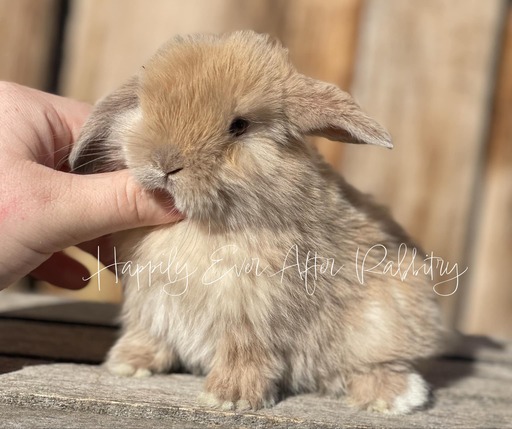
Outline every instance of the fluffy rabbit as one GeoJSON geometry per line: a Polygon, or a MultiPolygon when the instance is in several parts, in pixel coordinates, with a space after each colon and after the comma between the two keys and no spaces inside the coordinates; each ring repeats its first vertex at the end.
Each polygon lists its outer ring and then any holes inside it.
{"type": "Polygon", "coordinates": [[[116,238],[120,271],[124,272],[123,334],[109,353],[106,366],[114,375],[139,376],[181,368],[194,373],[207,375],[202,399],[210,406],[226,409],[257,409],[271,406],[284,394],[315,392],[346,396],[347,402],[360,408],[398,414],[423,406],[428,400],[428,387],[413,365],[418,360],[438,352],[440,321],[432,285],[426,275],[393,276],[391,268],[411,264],[414,245],[384,210],[349,185],[324,162],[303,136],[312,134],[343,142],[391,147],[389,135],[373,120],[364,114],[347,93],[332,85],[303,76],[290,64],[286,49],[267,36],[245,31],[221,36],[197,35],[175,38],[163,46],[129,82],[98,103],[71,154],[70,162],[75,172],[88,173],[128,168],[144,188],[168,192],[186,219],[176,224],[121,232],[116,238]]]}

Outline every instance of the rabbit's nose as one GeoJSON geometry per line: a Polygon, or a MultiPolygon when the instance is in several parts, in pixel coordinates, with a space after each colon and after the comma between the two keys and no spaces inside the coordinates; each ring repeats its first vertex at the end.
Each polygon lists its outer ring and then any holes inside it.
{"type": "Polygon", "coordinates": [[[169,146],[160,148],[155,151],[153,155],[157,165],[162,173],[168,178],[177,174],[183,169],[185,165],[185,161],[180,150],[173,146],[169,145],[169,146]]]}

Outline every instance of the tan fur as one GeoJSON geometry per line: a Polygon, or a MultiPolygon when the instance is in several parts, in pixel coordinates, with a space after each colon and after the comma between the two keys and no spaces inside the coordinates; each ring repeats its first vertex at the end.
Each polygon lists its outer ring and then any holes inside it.
{"type": "Polygon", "coordinates": [[[407,386],[407,378],[408,372],[403,372],[393,371],[383,366],[381,366],[364,373],[354,373],[351,377],[348,387],[349,398],[353,405],[363,408],[367,408],[371,407],[380,408],[380,411],[387,411],[391,406],[394,399],[405,391],[407,386]]]}
{"type": "MultiPolygon", "coordinates": [[[[162,372],[179,365],[192,372],[206,374],[206,403],[228,409],[258,408],[274,404],[280,393],[316,391],[337,395],[344,394],[358,407],[396,413],[408,412],[426,403],[426,387],[412,368],[414,361],[436,354],[441,322],[429,278],[410,275],[403,279],[367,271],[362,285],[356,273],[356,257],[378,243],[384,245],[395,262],[400,244],[410,246],[404,264],[411,260],[412,242],[384,210],[354,189],[321,160],[316,151],[303,140],[303,134],[314,133],[341,141],[391,146],[388,133],[359,109],[350,96],[333,86],[304,77],[294,70],[283,47],[266,37],[248,31],[222,36],[189,36],[169,41],[128,84],[99,104],[70,159],[76,171],[103,171],[127,166],[145,188],[169,191],[186,219],[178,224],[121,233],[116,240],[122,261],[143,266],[160,262],[171,270],[124,276],[123,334],[110,353],[107,363],[112,372],[134,374],[140,369],[162,372]],[[302,264],[316,252],[319,257],[332,259],[338,273],[320,272],[303,277],[293,265],[297,258],[302,264]],[[242,117],[250,122],[245,134],[236,137],[228,131],[233,120],[242,117]],[[110,157],[91,162],[91,153],[101,153],[101,146],[110,157]],[[176,281],[175,268],[182,268],[176,281]]],[[[367,266],[376,265],[382,257],[376,251],[368,255],[367,266]]]]}

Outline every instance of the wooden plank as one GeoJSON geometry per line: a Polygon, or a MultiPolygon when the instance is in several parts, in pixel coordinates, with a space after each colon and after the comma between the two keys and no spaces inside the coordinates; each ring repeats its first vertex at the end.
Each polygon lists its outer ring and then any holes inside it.
{"type": "MultiPolygon", "coordinates": [[[[42,429],[55,428],[78,429],[86,429],[90,428],[101,429],[123,428],[136,429],[148,429],[148,419],[142,419],[128,418],[110,414],[98,414],[91,412],[83,412],[55,409],[47,409],[27,407],[0,405],[0,414],[2,418],[1,428],[21,428],[42,429]]],[[[174,422],[164,419],[160,420],[154,419],[151,422],[151,429],[206,429],[216,427],[214,426],[195,423],[189,423],[184,421],[174,422]]]]}
{"type": "Polygon", "coordinates": [[[53,53],[57,28],[58,0],[41,0],[37,1],[29,0],[0,0],[0,80],[7,80],[41,89],[47,89],[51,78],[53,53]]]}
{"type": "MultiPolygon", "coordinates": [[[[506,1],[500,0],[435,0],[420,2],[405,0],[369,0],[366,5],[360,38],[353,92],[360,104],[390,130],[396,146],[393,151],[348,145],[344,154],[343,169],[348,181],[390,207],[395,217],[424,248],[452,264],[458,263],[461,271],[467,266],[466,249],[472,199],[489,115],[489,101],[493,85],[493,68],[506,1]]],[[[447,320],[453,324],[455,304],[464,291],[464,283],[456,290],[453,282],[445,284],[438,292],[454,295],[440,299],[446,310],[447,320]]],[[[471,275],[471,269],[460,281],[465,281],[471,275]]]]}
{"type": "Polygon", "coordinates": [[[483,179],[483,192],[476,232],[472,263],[474,271],[469,288],[469,295],[463,320],[460,325],[461,329],[472,333],[497,335],[503,338],[512,338],[512,225],[511,221],[512,207],[512,39],[512,4],[509,8],[504,40],[502,60],[499,69],[499,77],[495,94],[494,111],[487,165],[483,179]]]}
{"type": "Polygon", "coordinates": [[[38,365],[51,363],[51,360],[39,359],[30,358],[26,357],[12,357],[0,356],[0,374],[17,371],[22,369],[27,366],[32,365],[38,365]]]}
{"type": "Polygon", "coordinates": [[[11,293],[2,291],[0,294],[0,319],[5,318],[38,321],[46,321],[65,322],[77,324],[92,325],[110,327],[117,327],[117,318],[120,308],[118,304],[88,302],[72,300],[59,297],[25,293],[11,293]]]}
{"type": "Polygon", "coordinates": [[[80,324],[93,326],[116,327],[116,318],[119,312],[119,306],[115,304],[86,302],[74,302],[76,303],[59,304],[31,309],[27,309],[8,311],[0,313],[0,320],[6,318],[33,321],[55,321],[73,324],[80,324]]]}
{"type": "MultiPolygon", "coordinates": [[[[182,374],[158,375],[146,378],[121,378],[108,375],[103,367],[67,364],[59,364],[28,367],[20,371],[0,376],[2,387],[0,394],[0,404],[16,407],[28,407],[33,410],[64,410],[71,414],[86,413],[117,416],[123,419],[145,419],[148,426],[153,426],[153,422],[165,421],[170,424],[185,422],[197,425],[217,425],[222,427],[273,428],[399,428],[407,427],[424,428],[440,427],[461,428],[509,428],[512,415],[509,398],[512,370],[509,366],[481,363],[474,364],[458,361],[446,361],[434,367],[430,379],[436,387],[432,408],[405,416],[387,416],[355,411],[349,408],[339,399],[308,394],[289,397],[278,403],[274,408],[253,412],[234,412],[206,409],[198,403],[197,398],[202,389],[203,378],[182,374]]],[[[127,427],[120,424],[115,427],[127,427]]]]}
{"type": "Polygon", "coordinates": [[[23,293],[15,292],[10,289],[5,289],[0,292],[0,314],[6,311],[10,311],[42,307],[70,302],[70,300],[59,297],[49,296],[44,296],[32,293],[23,293]]]}
{"type": "Polygon", "coordinates": [[[0,355],[11,356],[40,358],[50,360],[95,363],[102,363],[106,355],[116,338],[116,329],[78,324],[69,324],[52,322],[32,321],[4,318],[0,318],[0,355]]]}

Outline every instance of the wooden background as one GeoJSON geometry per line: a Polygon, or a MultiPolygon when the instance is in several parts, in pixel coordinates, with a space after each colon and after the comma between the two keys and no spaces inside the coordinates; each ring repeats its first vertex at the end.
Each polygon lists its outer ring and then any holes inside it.
{"type": "MultiPolygon", "coordinates": [[[[377,200],[389,206],[397,219],[426,250],[461,268],[470,267],[454,294],[440,298],[448,324],[469,332],[512,338],[512,127],[512,3],[506,0],[187,0],[0,0],[0,79],[9,80],[93,102],[115,88],[134,72],[162,42],[177,33],[230,31],[235,29],[250,28],[278,36],[290,50],[293,61],[302,72],[335,83],[352,93],[365,110],[390,129],[395,145],[393,152],[317,140],[325,157],[357,187],[376,196],[377,200]]],[[[95,285],[91,285],[78,295],[87,299],[110,300],[119,298],[119,286],[103,287],[100,292],[95,285]]]]}

